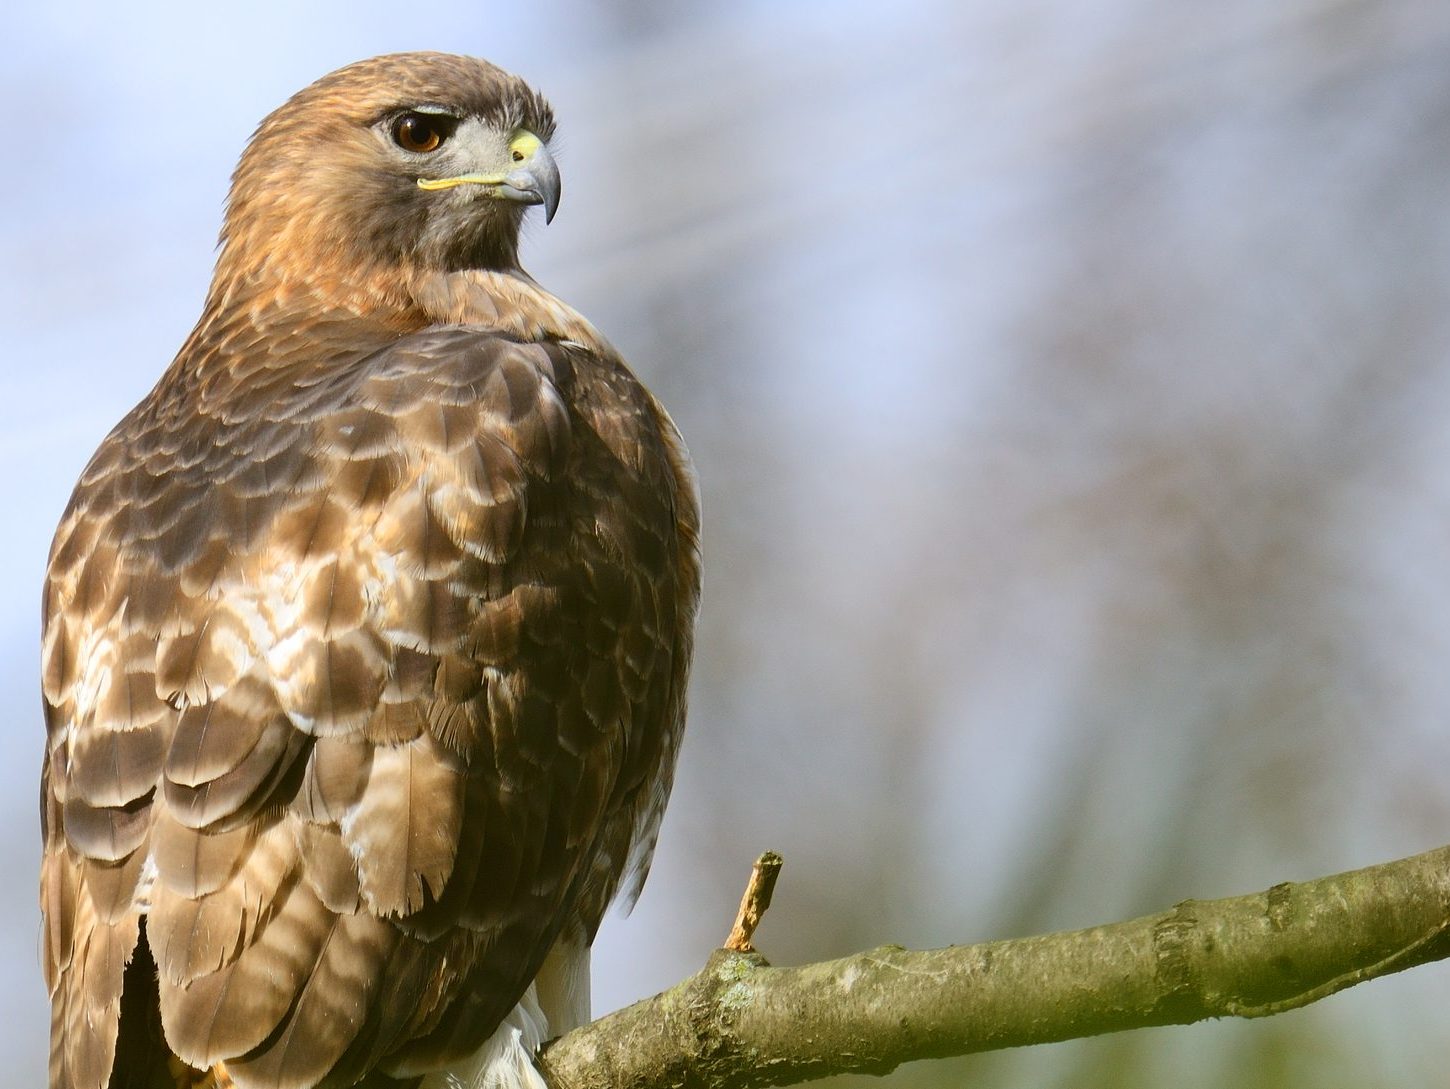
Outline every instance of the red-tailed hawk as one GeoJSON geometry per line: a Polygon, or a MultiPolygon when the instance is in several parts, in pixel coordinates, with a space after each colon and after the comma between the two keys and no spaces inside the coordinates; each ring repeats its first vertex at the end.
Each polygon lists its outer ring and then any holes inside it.
{"type": "Polygon", "coordinates": [[[688,456],[670,418],[591,325],[519,269],[516,240],[524,209],[538,203],[551,218],[559,196],[550,107],[520,80],[478,59],[411,53],[363,61],[320,79],[263,121],[235,172],[214,280],[198,325],[154,390],[111,432],[85,470],[55,536],[44,597],[43,680],[48,743],[42,781],[44,965],[52,1001],[51,1089],[151,1087],[230,1080],[242,1088],[489,1084],[526,1076],[531,1047],[587,1017],[587,950],[608,902],[635,894],[647,868],[678,749],[698,588],[697,501],[688,456]]]}

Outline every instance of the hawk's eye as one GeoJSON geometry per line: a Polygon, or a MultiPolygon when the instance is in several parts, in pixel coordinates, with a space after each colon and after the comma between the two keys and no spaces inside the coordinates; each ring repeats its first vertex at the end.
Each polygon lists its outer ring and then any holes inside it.
{"type": "Polygon", "coordinates": [[[447,115],[411,112],[400,115],[393,123],[392,136],[395,143],[404,150],[415,153],[426,153],[437,149],[451,134],[457,123],[456,119],[447,115]]]}

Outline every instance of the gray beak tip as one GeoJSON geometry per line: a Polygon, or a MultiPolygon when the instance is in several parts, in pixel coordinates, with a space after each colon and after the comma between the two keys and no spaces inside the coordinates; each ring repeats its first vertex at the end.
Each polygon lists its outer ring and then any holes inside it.
{"type": "Polygon", "coordinates": [[[522,168],[510,174],[506,180],[508,185],[516,191],[527,195],[530,203],[542,205],[547,223],[552,222],[558,207],[561,195],[561,180],[557,165],[547,148],[541,145],[535,150],[530,159],[522,168]]]}

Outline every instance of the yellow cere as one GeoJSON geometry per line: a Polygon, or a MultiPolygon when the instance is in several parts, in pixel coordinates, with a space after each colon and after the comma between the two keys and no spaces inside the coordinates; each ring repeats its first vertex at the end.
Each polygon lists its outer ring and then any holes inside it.
{"type": "Polygon", "coordinates": [[[539,137],[527,129],[521,129],[511,140],[509,146],[511,152],[515,157],[515,161],[522,161],[534,155],[543,144],[539,137]]]}

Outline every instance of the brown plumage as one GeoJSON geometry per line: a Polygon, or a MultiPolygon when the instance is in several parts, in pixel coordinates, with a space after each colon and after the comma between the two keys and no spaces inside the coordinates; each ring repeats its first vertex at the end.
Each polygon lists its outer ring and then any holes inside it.
{"type": "Polygon", "coordinates": [[[647,867],[678,747],[698,585],[697,506],[687,454],[667,415],[590,325],[519,270],[515,247],[524,204],[556,200],[549,107],[519,80],[479,60],[412,53],[359,62],[306,88],[262,123],[235,175],[215,278],[198,325],[156,387],[108,436],[84,472],[56,533],[44,596],[43,687],[49,741],[42,778],[44,965],[52,1000],[51,1089],[170,1086],[230,1078],[240,1089],[406,1084],[478,1050],[534,979],[557,940],[587,945],[614,894],[634,895],[647,867]]]}

